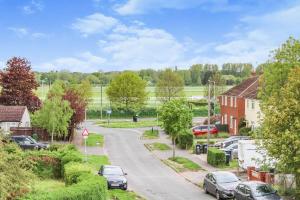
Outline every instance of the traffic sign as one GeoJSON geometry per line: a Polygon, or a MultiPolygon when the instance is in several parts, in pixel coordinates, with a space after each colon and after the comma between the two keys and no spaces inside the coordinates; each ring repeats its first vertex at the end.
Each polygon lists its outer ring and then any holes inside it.
{"type": "Polygon", "coordinates": [[[82,132],[82,136],[88,136],[89,134],[87,130],[88,129],[84,129],[83,134],[82,132]]]}

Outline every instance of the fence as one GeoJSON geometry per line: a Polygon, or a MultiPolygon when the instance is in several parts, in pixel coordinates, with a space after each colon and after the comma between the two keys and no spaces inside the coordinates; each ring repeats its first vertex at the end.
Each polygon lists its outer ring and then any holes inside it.
{"type": "Polygon", "coordinates": [[[45,141],[49,141],[50,139],[50,134],[45,130],[40,128],[26,127],[11,127],[10,130],[12,133],[12,135],[23,135],[32,136],[33,134],[37,134],[39,140],[45,141]]]}

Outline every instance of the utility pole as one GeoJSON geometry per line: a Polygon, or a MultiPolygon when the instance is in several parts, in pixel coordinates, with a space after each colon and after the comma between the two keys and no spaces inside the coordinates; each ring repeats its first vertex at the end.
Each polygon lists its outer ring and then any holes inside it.
{"type": "Polygon", "coordinates": [[[213,91],[214,95],[213,106],[214,104],[213,111],[213,116],[215,116],[216,100],[215,90],[216,86],[216,85],[215,81],[213,81],[214,85],[213,91]]]}
{"type": "Polygon", "coordinates": [[[211,104],[210,93],[210,80],[208,80],[208,126],[207,141],[207,149],[208,149],[210,137],[210,112],[211,106],[210,102],[211,104]]]}
{"type": "Polygon", "coordinates": [[[101,98],[100,103],[101,109],[100,107],[101,111],[101,119],[102,121],[103,113],[102,115],[103,110],[103,106],[102,108],[103,104],[101,103],[103,103],[102,99],[103,101],[102,97],[103,99],[102,92],[102,82],[100,87],[101,91],[101,98]]]}

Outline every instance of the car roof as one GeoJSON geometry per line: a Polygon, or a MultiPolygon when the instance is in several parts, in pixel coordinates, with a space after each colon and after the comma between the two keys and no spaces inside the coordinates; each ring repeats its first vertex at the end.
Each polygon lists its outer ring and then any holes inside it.
{"type": "Polygon", "coordinates": [[[253,186],[251,187],[258,185],[266,185],[268,184],[260,181],[246,181],[241,184],[243,184],[249,186],[253,186]]]}
{"type": "Polygon", "coordinates": [[[222,175],[229,174],[233,174],[236,175],[234,173],[226,171],[216,171],[214,172],[210,172],[214,175],[222,175]]]}
{"type": "Polygon", "coordinates": [[[122,168],[120,166],[110,165],[103,165],[104,168],[122,168]]]}

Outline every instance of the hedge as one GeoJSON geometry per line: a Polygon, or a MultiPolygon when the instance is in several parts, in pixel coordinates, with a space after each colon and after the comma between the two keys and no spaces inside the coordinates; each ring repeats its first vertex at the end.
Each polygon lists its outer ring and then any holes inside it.
{"type": "Polygon", "coordinates": [[[26,200],[106,200],[107,198],[107,184],[106,180],[102,177],[96,175],[90,174],[84,174],[79,177],[78,178],[78,183],[72,185],[65,188],[58,189],[50,193],[48,192],[43,192],[32,194],[21,199],[26,200]]]}
{"type": "Polygon", "coordinates": [[[225,153],[223,151],[216,148],[208,148],[207,161],[210,165],[218,167],[219,166],[225,165],[225,153]]]}
{"type": "Polygon", "coordinates": [[[86,164],[73,162],[70,162],[64,166],[64,178],[66,186],[74,184],[78,182],[78,179],[81,175],[86,174],[92,173],[92,169],[86,164]]]}
{"type": "Polygon", "coordinates": [[[184,133],[179,134],[177,139],[176,142],[181,149],[189,149],[193,144],[193,135],[190,130],[187,130],[183,132],[184,133]]]}

